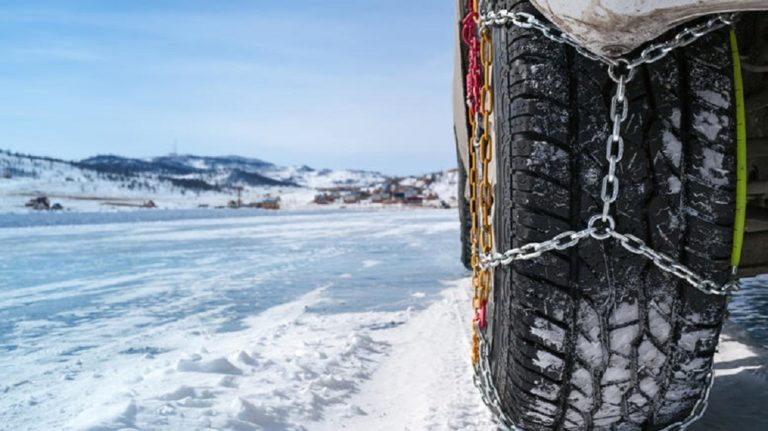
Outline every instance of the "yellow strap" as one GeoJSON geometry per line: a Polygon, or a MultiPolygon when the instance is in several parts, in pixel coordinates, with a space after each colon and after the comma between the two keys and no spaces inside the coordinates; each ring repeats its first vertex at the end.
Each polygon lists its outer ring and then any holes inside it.
{"type": "Polygon", "coordinates": [[[731,264],[734,269],[738,267],[741,259],[745,226],[747,198],[747,146],[746,123],[743,80],[738,46],[735,32],[732,28],[730,32],[730,38],[733,68],[736,115],[736,146],[737,164],[736,203],[731,264]]]}

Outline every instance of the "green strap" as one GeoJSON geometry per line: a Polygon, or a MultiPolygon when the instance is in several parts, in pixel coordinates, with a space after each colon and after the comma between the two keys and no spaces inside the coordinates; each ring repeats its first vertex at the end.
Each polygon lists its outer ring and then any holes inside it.
{"type": "Polygon", "coordinates": [[[736,202],[732,252],[731,257],[731,265],[734,269],[738,267],[741,259],[745,226],[747,198],[747,143],[744,92],[741,64],[735,31],[731,29],[730,34],[730,39],[733,69],[736,116],[736,145],[737,165],[736,202]]]}

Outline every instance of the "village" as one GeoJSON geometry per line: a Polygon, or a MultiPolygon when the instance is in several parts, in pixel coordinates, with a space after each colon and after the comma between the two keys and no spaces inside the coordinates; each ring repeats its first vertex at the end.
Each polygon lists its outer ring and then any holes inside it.
{"type": "MultiPolygon", "coordinates": [[[[443,178],[438,178],[435,173],[417,177],[389,178],[378,184],[364,186],[358,185],[342,185],[315,188],[316,193],[312,199],[311,191],[300,203],[300,207],[317,206],[345,208],[351,206],[395,206],[441,208],[447,209],[456,206],[455,197],[446,198],[440,195],[443,178]]],[[[24,207],[37,211],[64,211],[73,209],[59,202],[55,202],[54,199],[82,200],[99,201],[102,207],[149,209],[166,208],[161,197],[145,198],[112,198],[92,196],[77,196],[39,193],[29,198],[24,207]]],[[[267,193],[253,193],[257,191],[243,186],[231,186],[229,190],[230,199],[217,202],[211,199],[195,204],[193,198],[191,203],[194,208],[232,209],[249,208],[271,210],[280,210],[283,206],[283,195],[285,191],[281,189],[271,190],[260,190],[267,193]]],[[[295,204],[287,207],[295,208],[295,204]]]]}
{"type": "Polygon", "coordinates": [[[440,199],[440,195],[428,188],[435,178],[420,177],[415,181],[407,181],[411,184],[404,184],[402,180],[398,178],[389,179],[383,184],[377,187],[371,188],[348,186],[331,187],[318,189],[320,193],[315,196],[314,203],[318,205],[343,204],[343,205],[365,203],[388,205],[427,206],[431,207],[450,208],[450,203],[440,199]]]}

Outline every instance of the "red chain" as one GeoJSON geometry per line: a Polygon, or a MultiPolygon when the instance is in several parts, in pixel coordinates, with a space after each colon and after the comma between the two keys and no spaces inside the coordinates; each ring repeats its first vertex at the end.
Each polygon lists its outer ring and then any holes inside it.
{"type": "Polygon", "coordinates": [[[475,113],[479,112],[481,107],[482,71],[480,64],[480,45],[478,35],[478,12],[475,8],[475,2],[472,0],[468,0],[468,12],[462,22],[461,36],[463,41],[469,48],[467,57],[468,63],[466,77],[466,94],[470,117],[474,118],[475,113]]]}

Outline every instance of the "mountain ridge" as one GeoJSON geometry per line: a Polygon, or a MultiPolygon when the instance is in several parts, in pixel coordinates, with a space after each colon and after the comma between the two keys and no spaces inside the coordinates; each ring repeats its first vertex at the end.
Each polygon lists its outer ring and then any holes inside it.
{"type": "MultiPolygon", "coordinates": [[[[134,158],[111,154],[101,154],[75,161],[23,153],[0,149],[0,196],[11,197],[16,196],[33,197],[41,195],[79,200],[107,201],[113,205],[137,206],[140,199],[178,202],[177,207],[182,207],[182,200],[199,202],[200,206],[206,205],[217,206],[239,193],[243,193],[246,199],[258,200],[266,196],[278,196],[296,204],[312,202],[316,193],[332,190],[360,191],[370,193],[401,182],[425,190],[445,176],[446,171],[417,176],[398,177],[385,175],[379,172],[354,169],[337,170],[312,168],[306,165],[280,166],[265,160],[234,155],[224,156],[201,156],[192,154],[170,155],[146,158],[134,158]]],[[[441,187],[442,195],[451,188],[441,187]]],[[[20,204],[17,199],[12,208],[18,208],[20,204]]],[[[6,206],[0,205],[0,212],[6,206]]]]}

